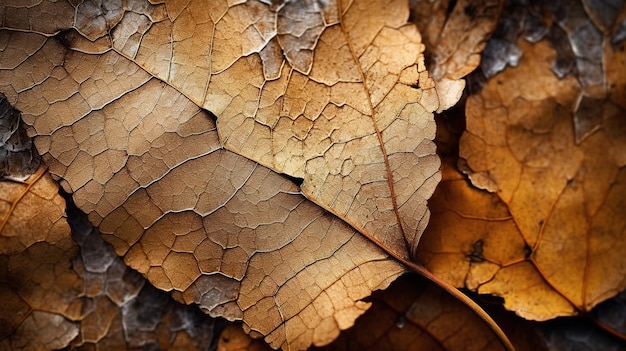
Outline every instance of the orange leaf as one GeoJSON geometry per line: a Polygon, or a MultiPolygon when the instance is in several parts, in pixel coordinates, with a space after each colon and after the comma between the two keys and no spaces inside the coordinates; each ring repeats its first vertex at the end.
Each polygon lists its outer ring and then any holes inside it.
{"type": "MultiPolygon", "coordinates": [[[[613,85],[607,99],[591,98],[583,93],[577,81],[571,77],[560,80],[552,74],[550,65],[556,54],[546,41],[533,45],[523,42],[519,43],[524,55],[518,67],[507,69],[487,82],[481,92],[469,98],[467,105],[467,131],[461,139],[461,157],[466,159],[470,179],[474,185],[496,192],[492,195],[470,188],[458,175],[451,175],[431,204],[431,209],[439,214],[433,218],[431,233],[423,240],[420,256],[432,270],[457,286],[466,286],[479,292],[496,294],[505,297],[505,306],[525,318],[541,320],[588,311],[600,302],[626,287],[623,251],[626,247],[622,239],[626,225],[622,217],[616,215],[624,205],[626,190],[626,161],[623,156],[625,129],[619,121],[624,112],[613,97],[622,95],[623,85],[613,85]],[[600,125],[581,138],[576,138],[576,119],[596,119],[600,125]],[[455,233],[454,240],[445,233],[455,233]]],[[[612,52],[606,56],[609,66],[623,64],[622,53],[612,52]]]]}

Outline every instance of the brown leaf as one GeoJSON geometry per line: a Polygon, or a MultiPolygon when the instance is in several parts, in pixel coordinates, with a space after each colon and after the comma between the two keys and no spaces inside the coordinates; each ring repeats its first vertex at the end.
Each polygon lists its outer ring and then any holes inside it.
{"type": "Polygon", "coordinates": [[[69,226],[65,220],[65,202],[58,193],[58,186],[42,168],[24,182],[0,181],[0,298],[3,302],[0,308],[0,347],[7,350],[16,349],[45,350],[68,347],[79,348],[95,347],[122,350],[151,345],[164,349],[182,345],[187,350],[205,350],[211,340],[211,326],[208,317],[199,322],[192,307],[175,303],[165,294],[146,284],[142,277],[124,265],[90,225],[83,222],[81,229],[74,226],[76,243],[72,239],[69,226]]]}
{"type": "Polygon", "coordinates": [[[297,349],[330,342],[369,306],[360,299],[385,286],[405,269],[387,255],[396,256],[401,261],[411,258],[429,215],[425,204],[439,178],[439,160],[434,152],[432,111],[457,101],[458,85],[436,90],[424,66],[420,36],[414,25],[407,25],[408,5],[400,1],[333,3],[304,2],[227,4],[199,2],[150,4],[139,0],[126,2],[82,2],[76,6],[74,24],[52,39],[22,27],[3,33],[5,64],[2,74],[3,90],[22,112],[37,145],[51,171],[128,264],[161,289],[171,291],[178,300],[198,303],[210,314],[244,321],[246,331],[265,336],[271,346],[297,349]],[[301,187],[255,162],[304,180],[301,187]],[[219,136],[210,115],[197,106],[216,113],[219,136]]]}
{"type": "Polygon", "coordinates": [[[428,57],[429,71],[434,79],[438,82],[444,79],[457,80],[463,78],[476,69],[480,63],[481,55],[487,40],[496,27],[503,1],[499,0],[460,0],[456,1],[446,0],[411,0],[411,7],[413,19],[422,32],[428,57]]]}
{"type": "MultiPolygon", "coordinates": [[[[355,326],[345,331],[332,343],[323,347],[311,347],[310,351],[387,350],[503,350],[502,345],[489,328],[483,324],[474,311],[427,280],[414,274],[409,273],[396,280],[384,291],[377,291],[368,299],[373,305],[365,314],[357,319],[355,326]]],[[[231,323],[222,331],[217,351],[268,350],[266,345],[244,333],[239,324],[231,323]]],[[[518,338],[519,350],[543,350],[538,334],[532,334],[532,329],[527,328],[531,333],[521,333],[518,338]]]]}
{"type": "MultiPolygon", "coordinates": [[[[351,228],[300,195],[298,187],[286,178],[221,147],[211,118],[178,92],[150,76],[133,63],[114,52],[92,55],[67,50],[52,38],[42,42],[41,50],[23,53],[23,63],[6,74],[18,76],[40,62],[42,81],[31,89],[17,89],[16,104],[37,135],[35,142],[53,174],[60,178],[64,188],[72,193],[79,208],[85,211],[128,265],[143,273],[157,288],[176,291],[181,301],[199,303],[205,311],[232,319],[242,319],[255,334],[263,334],[274,347],[285,345],[295,349],[329,342],[367,308],[368,304],[358,301],[376,289],[384,288],[404,269],[351,228]]],[[[38,41],[36,34],[5,33],[9,46],[20,44],[14,38],[38,41]]]]}
{"type": "Polygon", "coordinates": [[[24,182],[10,181],[0,181],[0,301],[0,348],[5,349],[56,349],[65,347],[79,333],[78,325],[73,321],[80,317],[83,304],[79,299],[74,299],[81,294],[80,278],[70,269],[71,261],[66,257],[76,255],[77,247],[73,244],[64,215],[65,204],[57,192],[58,187],[46,173],[43,167],[24,182]]]}
{"type": "MultiPolygon", "coordinates": [[[[432,234],[422,242],[422,257],[427,266],[457,286],[466,286],[479,292],[496,294],[505,297],[505,306],[526,318],[541,320],[587,311],[600,302],[626,287],[623,232],[625,225],[622,218],[616,215],[624,206],[626,173],[623,154],[626,131],[619,121],[624,112],[612,98],[623,93],[623,83],[612,86],[609,98],[595,101],[593,110],[580,107],[589,99],[574,78],[560,80],[552,74],[550,65],[556,54],[546,41],[531,45],[520,41],[524,55],[518,67],[507,69],[487,82],[481,93],[469,98],[467,106],[467,131],[461,139],[461,156],[467,160],[471,180],[476,185],[498,193],[491,196],[470,188],[456,175],[450,175],[442,192],[434,197],[431,209],[440,214],[433,221],[432,234]],[[575,138],[575,118],[597,118],[602,126],[578,142],[575,138]],[[454,241],[446,236],[451,232],[455,233],[454,241]]],[[[619,64],[622,53],[617,51],[608,56],[608,66],[619,64]]]]}
{"type": "Polygon", "coordinates": [[[48,0],[38,1],[21,1],[4,1],[0,5],[0,12],[2,15],[0,18],[0,28],[10,28],[18,30],[38,32],[44,34],[53,35],[72,26],[75,9],[70,1],[52,1],[48,0]]]}
{"type": "MultiPolygon", "coordinates": [[[[88,2],[79,5],[76,12],[76,29],[91,41],[87,42],[73,33],[66,37],[68,44],[82,51],[94,50],[92,41],[105,43],[183,93],[198,105],[217,115],[217,128],[224,147],[281,173],[304,179],[300,189],[305,196],[380,241],[397,255],[410,259],[428,219],[426,203],[439,179],[439,163],[432,140],[436,131],[431,111],[439,109],[439,99],[424,64],[423,48],[417,28],[406,23],[409,15],[408,3],[401,1],[274,2],[271,6],[257,1],[233,4],[191,1],[183,6],[171,2],[152,6],[139,1],[130,2],[125,8],[103,8],[88,2]]],[[[448,86],[446,104],[458,97],[460,89],[448,86]]]]}
{"type": "Polygon", "coordinates": [[[503,346],[488,327],[483,324],[473,311],[459,301],[424,279],[408,273],[396,280],[387,290],[375,293],[370,299],[374,305],[369,311],[357,320],[355,327],[342,334],[333,344],[319,350],[409,350],[503,350],[503,346]]]}
{"type": "Polygon", "coordinates": [[[72,236],[80,248],[80,256],[72,260],[74,269],[83,281],[83,298],[85,302],[80,323],[80,335],[72,341],[72,347],[85,349],[92,347],[117,350],[141,348],[196,350],[206,350],[211,344],[213,333],[213,320],[201,312],[197,307],[184,305],[172,300],[170,296],[148,284],[142,276],[125,265],[121,258],[116,256],[111,246],[105,243],[97,229],[92,227],[85,215],[73,209],[68,220],[72,228],[72,236]]]}
{"type": "Polygon", "coordinates": [[[464,78],[478,67],[486,41],[496,27],[502,5],[502,0],[467,0],[455,1],[443,0],[432,1],[410,0],[412,20],[420,28],[426,48],[426,62],[430,73],[435,81],[439,103],[438,114],[457,104],[461,97],[466,83],[464,78]]]}

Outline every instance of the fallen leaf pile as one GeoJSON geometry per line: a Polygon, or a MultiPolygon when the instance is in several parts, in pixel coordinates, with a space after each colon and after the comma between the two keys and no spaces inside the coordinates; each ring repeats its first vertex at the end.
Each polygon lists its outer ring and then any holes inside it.
{"type": "MultiPolygon", "coordinates": [[[[626,55],[626,9],[622,1],[553,2],[480,0],[436,1],[377,0],[229,1],[122,0],[45,1],[0,3],[0,203],[0,301],[0,349],[197,349],[242,350],[323,348],[327,350],[499,350],[512,348],[494,321],[457,287],[501,297],[505,308],[526,319],[542,321],[581,313],[616,337],[625,335],[618,321],[626,314],[601,303],[626,289],[626,219],[626,55]],[[436,126],[434,113],[443,113],[461,99],[470,73],[458,125],[443,115],[436,126]],[[411,269],[425,276],[402,275],[411,269]]],[[[519,349],[558,349],[562,340],[575,340],[576,329],[545,328],[495,309],[496,319],[519,349]]]]}

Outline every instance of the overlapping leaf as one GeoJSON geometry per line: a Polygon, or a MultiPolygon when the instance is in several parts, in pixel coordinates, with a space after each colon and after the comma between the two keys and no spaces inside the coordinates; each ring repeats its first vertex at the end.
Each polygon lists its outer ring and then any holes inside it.
{"type": "Polygon", "coordinates": [[[88,223],[74,229],[74,242],[65,218],[65,202],[58,193],[58,186],[43,168],[24,182],[0,180],[0,297],[3,302],[0,308],[0,348],[7,350],[40,350],[61,349],[65,347],[126,350],[141,347],[156,347],[160,349],[179,347],[189,350],[205,350],[211,340],[211,318],[198,318],[199,311],[174,302],[164,293],[145,283],[145,279],[124,265],[88,223]]]}
{"type": "MultiPolygon", "coordinates": [[[[454,175],[433,201],[433,210],[441,213],[433,223],[433,236],[423,242],[423,257],[429,267],[458,286],[464,285],[483,293],[503,295],[506,307],[525,317],[542,320],[589,310],[598,303],[626,287],[623,237],[625,225],[619,211],[624,208],[625,191],[624,128],[620,98],[623,94],[624,84],[607,74],[610,90],[606,99],[591,98],[573,77],[560,79],[552,74],[550,64],[555,59],[555,52],[546,41],[531,45],[520,41],[524,55],[517,68],[509,68],[489,81],[480,93],[469,98],[467,106],[467,131],[461,141],[461,156],[466,158],[473,184],[495,191],[498,195],[489,195],[469,188],[454,175]],[[597,124],[582,139],[577,132],[579,119],[592,120],[597,124]],[[456,241],[447,239],[444,233],[458,227],[456,241]]],[[[606,55],[607,67],[623,67],[622,51],[609,50],[606,55]]]]}
{"type": "Polygon", "coordinates": [[[0,295],[2,302],[0,309],[0,346],[4,349],[53,349],[65,347],[78,335],[79,327],[73,321],[80,317],[83,305],[81,300],[75,298],[82,293],[79,277],[70,268],[70,259],[77,254],[77,246],[72,242],[68,225],[64,217],[65,203],[57,193],[58,187],[49,176],[44,174],[45,169],[41,169],[25,183],[10,181],[0,181],[0,295]]]}
{"type": "Polygon", "coordinates": [[[30,89],[12,86],[19,94],[13,97],[26,122],[32,125],[38,136],[34,140],[53,174],[61,178],[61,184],[72,193],[77,205],[84,210],[130,266],[140,271],[158,288],[180,291],[178,297],[187,302],[197,302],[210,313],[243,320],[276,347],[286,343],[293,348],[328,342],[363,312],[367,305],[356,301],[370,294],[371,290],[384,287],[403,269],[379,250],[369,247],[366,240],[351,228],[302,197],[292,182],[255,163],[221,148],[211,118],[178,92],[150,76],[133,63],[112,51],[99,56],[66,51],[56,40],[29,34],[4,32],[5,40],[11,46],[26,40],[39,43],[40,50],[23,53],[21,65],[2,73],[15,76],[40,66],[41,81],[30,89]]]}
{"type": "Polygon", "coordinates": [[[459,1],[441,0],[410,0],[412,19],[417,25],[423,36],[423,40],[426,46],[425,52],[429,71],[436,83],[440,98],[440,105],[437,112],[441,112],[457,103],[465,85],[465,77],[479,66],[481,59],[481,54],[487,41],[495,29],[498,22],[503,0],[463,0],[459,1]],[[447,90],[450,94],[440,94],[447,90]],[[455,90],[458,94],[452,94],[455,90]]]}
{"type": "MultiPolygon", "coordinates": [[[[139,0],[121,6],[100,6],[91,2],[82,3],[76,10],[75,29],[101,48],[111,47],[183,93],[192,101],[218,116],[217,126],[221,141],[226,148],[276,170],[304,180],[301,190],[307,197],[373,236],[404,259],[410,257],[428,220],[426,202],[439,179],[439,163],[432,141],[435,130],[431,112],[439,108],[439,98],[424,65],[423,46],[415,26],[406,24],[409,14],[408,4],[403,1],[329,1],[273,2],[269,5],[256,1],[238,3],[193,1],[183,4],[171,2],[154,6],[139,0]]],[[[80,50],[92,50],[92,42],[86,43],[74,32],[65,36],[69,45],[80,50]]],[[[445,92],[457,98],[460,86],[445,92]]]]}
{"type": "Polygon", "coordinates": [[[439,161],[433,150],[434,123],[431,112],[454,103],[459,94],[459,85],[436,91],[424,66],[420,36],[415,27],[407,24],[408,4],[398,1],[313,2],[167,2],[154,4],[138,1],[83,2],[77,5],[40,3],[36,6],[7,5],[3,25],[13,30],[2,33],[4,70],[0,72],[0,87],[24,114],[38,149],[52,172],[127,263],[161,289],[172,290],[179,300],[198,303],[209,313],[242,320],[255,336],[263,335],[273,347],[298,348],[328,343],[368,307],[359,300],[378,288],[383,288],[403,270],[371,241],[402,258],[411,258],[429,216],[426,203],[439,177],[439,161]],[[255,162],[304,180],[301,187],[255,162]],[[44,24],[36,22],[53,7],[60,17],[44,24]],[[196,106],[204,107],[217,115],[217,129],[209,115],[196,106]]]}
{"type": "MultiPolygon", "coordinates": [[[[384,291],[377,291],[367,300],[372,302],[372,307],[358,319],[353,328],[343,332],[339,338],[329,345],[320,348],[312,347],[310,351],[391,350],[475,350],[488,351],[503,350],[502,346],[495,336],[477,317],[468,307],[444,292],[439,288],[429,284],[425,279],[409,273],[396,280],[384,291]]],[[[529,322],[522,321],[509,314],[500,313],[497,321],[502,321],[513,343],[518,351],[547,350],[541,336],[529,322]]],[[[251,339],[238,324],[229,324],[221,333],[217,349],[221,351],[259,351],[268,350],[268,346],[257,340],[251,339]]]]}
{"type": "Polygon", "coordinates": [[[359,350],[467,350],[497,351],[505,349],[495,336],[478,318],[471,310],[436,286],[430,285],[410,273],[399,278],[386,290],[372,295],[373,308],[357,321],[356,328],[350,330],[326,348],[316,350],[354,351],[359,350]]]}

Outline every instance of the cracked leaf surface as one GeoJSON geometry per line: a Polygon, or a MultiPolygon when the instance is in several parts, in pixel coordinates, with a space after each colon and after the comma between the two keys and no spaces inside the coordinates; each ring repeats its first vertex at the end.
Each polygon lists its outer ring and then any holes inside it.
{"type": "Polygon", "coordinates": [[[80,281],[77,275],[70,270],[70,261],[65,257],[77,254],[77,249],[71,239],[68,225],[64,217],[65,202],[57,193],[58,187],[43,168],[34,175],[21,182],[4,180],[0,182],[0,297],[3,302],[0,308],[0,346],[4,349],[53,349],[65,347],[78,333],[78,326],[72,321],[79,317],[82,309],[82,301],[73,298],[81,293],[80,281]]]}
{"type": "Polygon", "coordinates": [[[427,64],[431,75],[436,82],[436,86],[439,103],[438,113],[456,104],[459,100],[465,86],[465,77],[479,66],[481,59],[481,53],[485,47],[485,43],[495,29],[498,22],[503,0],[466,0],[458,1],[440,0],[434,1],[410,0],[412,19],[421,30],[426,48],[427,64]]]}
{"type": "MultiPolygon", "coordinates": [[[[504,349],[493,333],[484,325],[470,309],[426,280],[414,274],[409,273],[400,277],[385,290],[376,292],[367,300],[372,303],[372,307],[358,319],[354,327],[345,331],[332,343],[323,347],[312,347],[309,351],[394,350],[440,350],[495,351],[504,349]]],[[[222,351],[264,351],[269,349],[266,344],[250,338],[238,324],[229,324],[221,333],[217,350],[222,351]]],[[[519,350],[537,350],[538,339],[529,333],[515,340],[519,350]]]]}
{"type": "MultiPolygon", "coordinates": [[[[367,308],[368,304],[359,301],[373,290],[385,287],[404,269],[352,228],[303,197],[297,186],[287,179],[256,163],[222,148],[210,116],[173,88],[151,76],[132,62],[114,52],[93,55],[66,50],[55,39],[46,39],[39,50],[24,53],[22,65],[1,74],[18,76],[37,62],[45,62],[39,83],[30,89],[6,89],[35,135],[35,143],[51,171],[88,216],[128,265],[142,273],[159,289],[175,291],[177,298],[188,303],[195,302],[211,314],[244,321],[249,331],[265,335],[269,344],[297,349],[329,342],[367,308]]],[[[10,44],[15,33],[3,32],[10,44]]],[[[27,34],[38,42],[37,34],[27,34]]]]}
{"type": "Polygon", "coordinates": [[[141,276],[128,268],[84,218],[74,225],[72,235],[65,217],[65,202],[58,193],[58,186],[41,167],[36,173],[23,181],[0,181],[0,296],[3,302],[0,308],[0,348],[8,350],[36,350],[72,348],[92,348],[125,350],[154,345],[161,349],[178,346],[191,350],[205,349],[210,341],[210,318],[198,319],[200,311],[174,302],[166,295],[147,284],[141,276]]]}
{"type": "Polygon", "coordinates": [[[457,300],[446,294],[439,288],[412,274],[406,274],[397,279],[388,289],[375,293],[370,299],[374,305],[366,314],[357,320],[356,328],[350,330],[326,348],[319,348],[314,350],[406,350],[411,351],[426,350],[438,350],[495,351],[504,349],[493,333],[464,305],[457,300]]]}
{"type": "MultiPolygon", "coordinates": [[[[100,8],[98,26],[81,18],[84,5],[77,6],[76,29],[95,42],[110,40],[105,35],[110,27],[113,40],[107,44],[180,91],[192,101],[218,116],[217,125],[220,139],[226,148],[280,172],[303,179],[302,192],[310,199],[367,232],[402,257],[410,257],[429,218],[426,203],[440,177],[438,172],[439,162],[432,140],[435,130],[432,112],[440,107],[437,93],[424,65],[423,45],[416,27],[406,24],[409,13],[408,4],[401,1],[327,1],[276,2],[269,5],[255,1],[239,3],[191,1],[183,5],[173,2],[155,5],[134,1],[126,5],[134,10],[100,8]]],[[[68,40],[73,47],[91,46],[81,41],[68,40]]]]}
{"type": "Polygon", "coordinates": [[[442,0],[434,1],[412,0],[411,5],[414,20],[423,31],[425,45],[432,56],[429,63],[434,66],[430,70],[432,76],[437,82],[443,78],[456,79],[462,79],[477,68],[480,62],[480,55],[490,34],[495,30],[503,0],[468,0],[454,1],[442,0]]]}

